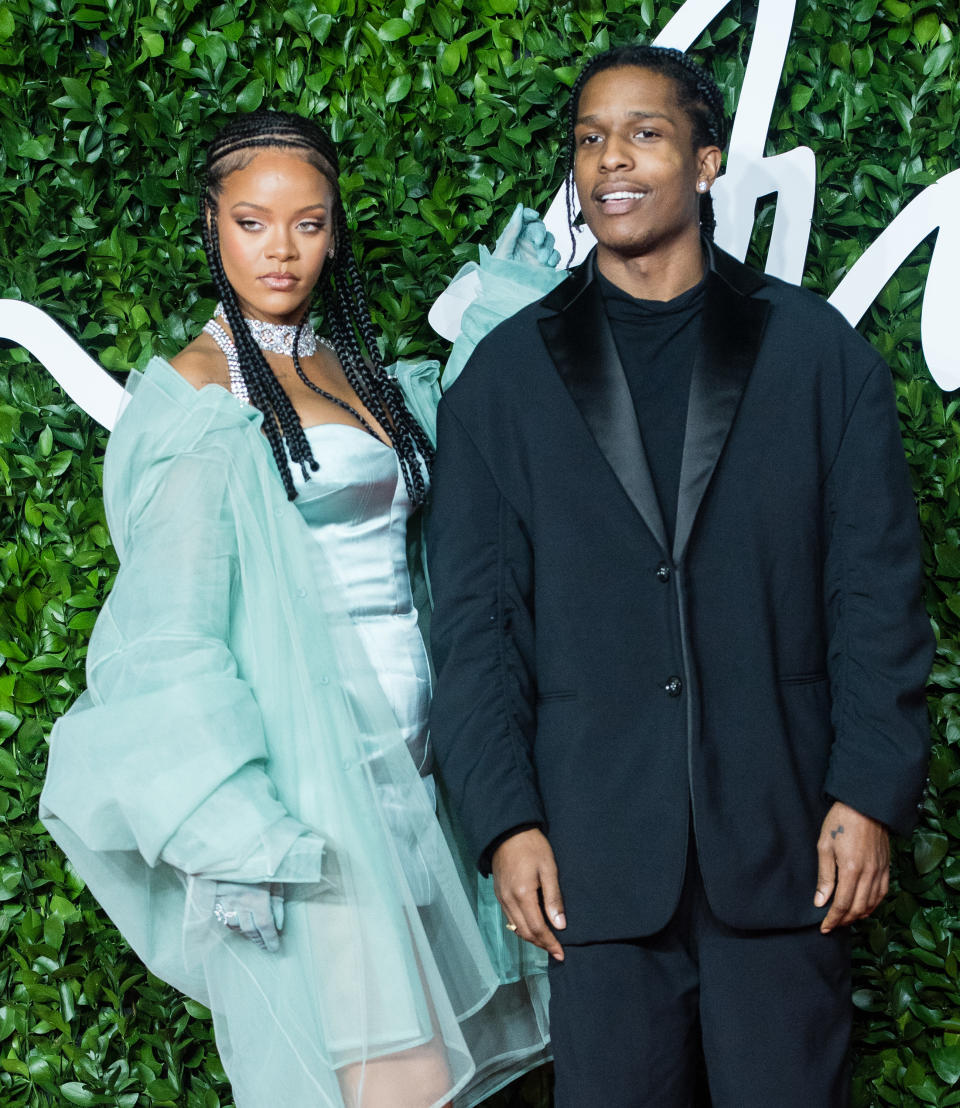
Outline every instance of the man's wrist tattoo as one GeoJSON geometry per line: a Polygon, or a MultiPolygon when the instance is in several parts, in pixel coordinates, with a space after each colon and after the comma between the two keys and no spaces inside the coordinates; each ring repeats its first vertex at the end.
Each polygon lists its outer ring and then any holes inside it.
{"type": "Polygon", "coordinates": [[[838,825],[838,827],[830,832],[831,838],[834,839],[836,838],[838,834],[844,834],[844,829],[843,825],[838,825]]]}

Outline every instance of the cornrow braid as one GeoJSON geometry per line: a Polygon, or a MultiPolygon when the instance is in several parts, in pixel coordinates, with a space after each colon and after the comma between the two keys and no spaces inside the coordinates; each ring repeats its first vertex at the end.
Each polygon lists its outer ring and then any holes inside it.
{"type": "MultiPolygon", "coordinates": [[[[264,357],[243,316],[236,294],[225,275],[219,245],[217,199],[227,175],[248,165],[258,151],[267,148],[294,148],[328,180],[334,191],[334,257],[324,268],[314,293],[314,304],[321,308],[333,346],[348,382],[362,404],[383,429],[398,456],[408,494],[414,506],[423,504],[427,494],[425,475],[432,470],[433,450],[425,434],[406,407],[397,384],[385,372],[339,192],[339,156],[328,133],[311,121],[287,112],[259,111],[233,119],[217,134],[208,147],[201,206],[203,243],[211,276],[233,335],[241,371],[251,402],[264,413],[264,429],[289,499],[297,496],[289,463],[299,464],[305,480],[319,468],[294,407],[264,357]]],[[[372,430],[360,413],[348,408],[368,430],[372,430]]],[[[304,377],[298,354],[294,358],[297,373],[304,377]]]]}
{"type": "MultiPolygon", "coordinates": [[[[567,108],[565,203],[572,244],[571,261],[576,247],[574,235],[574,168],[576,149],[574,133],[582,90],[591,77],[604,70],[629,67],[645,69],[663,74],[674,82],[679,105],[687,112],[692,124],[694,150],[712,144],[724,150],[728,138],[728,126],[722,93],[713,78],[689,56],[676,49],[647,45],[626,45],[609,50],[597,55],[581,70],[572,88],[567,108]]],[[[712,197],[708,191],[699,197],[701,232],[712,240],[716,225],[712,197]]]]}

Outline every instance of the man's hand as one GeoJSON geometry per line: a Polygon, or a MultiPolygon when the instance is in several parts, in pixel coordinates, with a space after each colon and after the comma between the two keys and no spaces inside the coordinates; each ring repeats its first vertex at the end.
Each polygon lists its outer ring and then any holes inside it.
{"type": "Polygon", "coordinates": [[[887,893],[889,886],[889,835],[884,825],[840,802],[835,802],[824,819],[817,847],[819,864],[817,889],[814,899],[815,906],[823,907],[833,894],[833,903],[820,928],[824,935],[834,929],[870,915],[887,893]]]}
{"type": "Polygon", "coordinates": [[[548,840],[539,829],[528,829],[511,836],[498,847],[491,858],[495,891],[508,922],[514,924],[518,935],[523,939],[546,950],[560,962],[564,957],[563,949],[544,918],[544,912],[556,930],[562,930],[566,925],[555,860],[548,840]],[[540,897],[542,891],[542,910],[540,897]]]}

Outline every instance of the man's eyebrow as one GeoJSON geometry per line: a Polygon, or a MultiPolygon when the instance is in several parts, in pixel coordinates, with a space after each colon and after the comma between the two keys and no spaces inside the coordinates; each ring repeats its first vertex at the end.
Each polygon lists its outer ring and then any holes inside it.
{"type": "MultiPolygon", "coordinates": [[[[633,110],[626,113],[627,116],[632,119],[662,119],[673,123],[672,117],[664,113],[654,112],[639,110],[633,110]]],[[[598,123],[600,118],[595,115],[579,116],[575,125],[594,124],[598,123]]]]}

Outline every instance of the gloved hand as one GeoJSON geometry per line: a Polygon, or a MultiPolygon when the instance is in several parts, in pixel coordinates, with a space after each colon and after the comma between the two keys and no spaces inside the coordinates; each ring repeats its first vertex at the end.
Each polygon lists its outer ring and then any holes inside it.
{"type": "Polygon", "coordinates": [[[261,948],[271,952],[279,950],[280,941],[279,934],[283,925],[283,885],[278,883],[264,884],[246,884],[227,882],[216,882],[214,912],[216,919],[230,930],[237,931],[261,948]]]}
{"type": "Polygon", "coordinates": [[[522,204],[518,204],[504,230],[498,239],[493,251],[493,257],[525,263],[555,268],[560,260],[560,254],[554,247],[554,236],[548,231],[535,210],[524,208],[522,204]]]}

